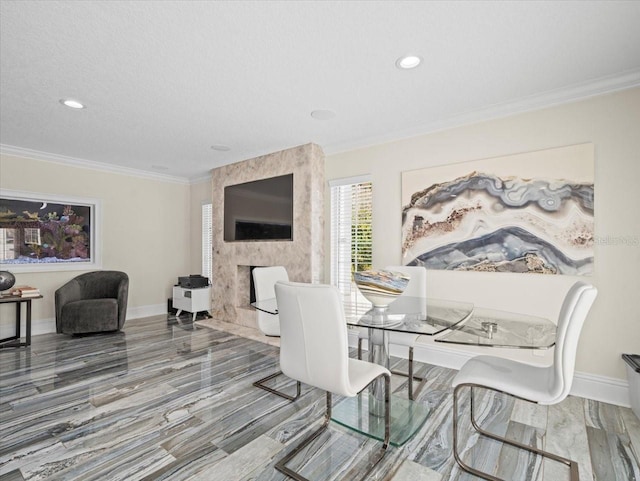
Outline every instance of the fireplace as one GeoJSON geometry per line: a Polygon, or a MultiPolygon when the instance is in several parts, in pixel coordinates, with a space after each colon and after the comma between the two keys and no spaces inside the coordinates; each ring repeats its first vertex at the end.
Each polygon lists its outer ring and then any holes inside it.
{"type": "Polygon", "coordinates": [[[257,267],[264,267],[262,266],[251,266],[239,265],[237,272],[238,277],[237,304],[238,307],[247,307],[248,305],[256,300],[254,282],[252,272],[257,267]]]}
{"type": "Polygon", "coordinates": [[[253,270],[257,267],[265,267],[263,266],[238,266],[238,307],[244,307],[251,303],[255,302],[256,298],[255,293],[255,289],[253,275],[253,270]],[[239,291],[245,291],[243,293],[239,291]],[[248,286],[248,292],[247,289],[247,284],[248,286]]]}
{"type": "Polygon", "coordinates": [[[227,165],[212,170],[212,201],[214,205],[224,206],[224,188],[229,185],[293,173],[293,208],[294,212],[293,241],[251,241],[225,242],[223,208],[213,210],[212,215],[213,260],[212,264],[213,278],[217,280],[212,283],[212,314],[214,318],[256,328],[256,312],[249,304],[255,297],[252,285],[252,266],[284,265],[291,280],[299,282],[322,282],[323,277],[324,177],[324,155],[318,145],[308,144],[244,161],[227,165]]]}
{"type": "Polygon", "coordinates": [[[255,302],[256,298],[255,293],[255,288],[253,274],[253,270],[254,270],[256,266],[249,266],[249,284],[250,282],[249,299],[250,303],[251,303],[255,302]]]}

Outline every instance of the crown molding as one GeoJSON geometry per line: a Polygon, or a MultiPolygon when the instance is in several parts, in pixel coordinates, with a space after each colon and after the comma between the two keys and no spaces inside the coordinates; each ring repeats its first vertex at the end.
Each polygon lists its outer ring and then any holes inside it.
{"type": "Polygon", "coordinates": [[[127,167],[120,166],[78,158],[14,146],[4,144],[0,144],[0,154],[9,155],[65,165],[97,171],[124,175],[171,183],[186,184],[190,183],[189,179],[182,177],[145,171],[127,167]]]}
{"type": "Polygon", "coordinates": [[[207,173],[207,174],[200,176],[189,178],[189,184],[192,185],[206,182],[211,181],[212,177],[211,173],[207,173]]]}
{"type": "MultiPolygon", "coordinates": [[[[450,129],[552,107],[583,100],[597,96],[638,87],[640,86],[640,68],[617,75],[605,77],[518,99],[514,101],[494,105],[441,120],[399,131],[391,132],[381,136],[377,136],[334,144],[322,148],[326,155],[330,155],[373,146],[450,129]]],[[[160,181],[191,185],[211,180],[211,173],[189,178],[151,172],[120,166],[9,145],[0,144],[0,153],[104,172],[114,173],[160,181]]]]}
{"type": "Polygon", "coordinates": [[[638,87],[640,86],[640,68],[616,75],[604,77],[595,80],[584,82],[511,101],[464,113],[456,116],[384,135],[330,145],[324,148],[326,154],[330,155],[392,142],[468,125],[553,107],[583,100],[597,96],[638,87]]]}

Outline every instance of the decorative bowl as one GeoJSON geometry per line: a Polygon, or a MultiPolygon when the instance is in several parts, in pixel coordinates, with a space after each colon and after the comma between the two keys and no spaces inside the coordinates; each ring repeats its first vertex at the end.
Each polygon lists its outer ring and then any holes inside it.
{"type": "Polygon", "coordinates": [[[11,288],[15,283],[15,278],[13,274],[7,271],[0,271],[0,291],[3,291],[11,288]]]}
{"type": "Polygon", "coordinates": [[[408,275],[399,272],[382,270],[370,270],[368,271],[354,272],[354,281],[364,297],[372,303],[375,308],[385,308],[399,296],[402,294],[409,282],[410,278],[408,275]]]}

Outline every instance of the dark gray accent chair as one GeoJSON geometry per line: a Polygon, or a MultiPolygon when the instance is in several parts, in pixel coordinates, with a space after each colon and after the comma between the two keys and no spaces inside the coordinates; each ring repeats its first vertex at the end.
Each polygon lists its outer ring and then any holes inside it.
{"type": "Polygon", "coordinates": [[[126,273],[118,271],[96,271],[79,275],[55,291],[55,301],[56,329],[57,333],[78,334],[121,330],[125,322],[128,294],[129,279],[126,273]]]}

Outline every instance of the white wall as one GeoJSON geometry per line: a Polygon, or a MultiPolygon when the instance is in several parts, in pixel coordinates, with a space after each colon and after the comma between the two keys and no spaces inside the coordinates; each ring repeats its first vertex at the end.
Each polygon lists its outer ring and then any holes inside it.
{"type": "MultiPolygon", "coordinates": [[[[166,303],[177,277],[189,272],[190,218],[190,185],[148,179],[69,166],[48,162],[2,155],[0,159],[0,187],[6,189],[82,197],[99,198],[102,205],[102,268],[106,270],[123,270],[130,278],[128,317],[166,311],[166,303]]],[[[45,298],[33,302],[34,334],[51,331],[54,314],[54,291],[67,281],[78,275],[82,271],[61,271],[63,272],[16,273],[16,283],[33,285],[39,288],[45,298]]],[[[13,333],[14,305],[3,305],[0,310],[0,338],[13,333]]]]}
{"type": "MultiPolygon", "coordinates": [[[[326,156],[326,180],[371,173],[373,184],[373,216],[374,266],[401,263],[401,172],[410,170],[590,142],[595,146],[595,234],[602,241],[595,244],[595,274],[586,280],[599,288],[599,295],[584,328],[579,348],[577,371],[621,379],[626,379],[621,353],[640,352],[640,164],[640,87],[548,109],[480,123],[343,153],[326,156]],[[631,242],[611,241],[612,237],[623,237],[631,242]]],[[[478,305],[533,314],[556,319],[564,294],[577,278],[565,276],[464,272],[429,271],[430,296],[474,301],[478,305]]],[[[330,253],[329,228],[325,234],[325,249],[330,253]]],[[[325,258],[325,273],[328,280],[330,268],[328,254],[325,258]]],[[[327,200],[325,211],[327,221],[331,217],[327,200]]]]}

